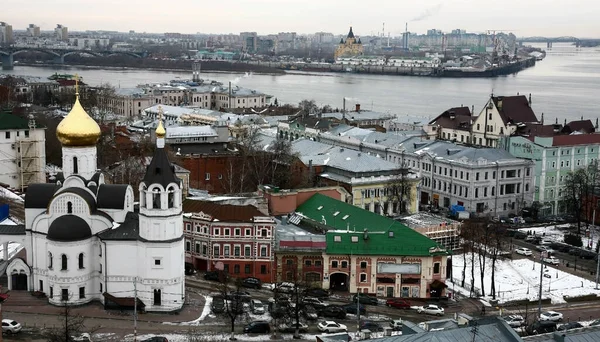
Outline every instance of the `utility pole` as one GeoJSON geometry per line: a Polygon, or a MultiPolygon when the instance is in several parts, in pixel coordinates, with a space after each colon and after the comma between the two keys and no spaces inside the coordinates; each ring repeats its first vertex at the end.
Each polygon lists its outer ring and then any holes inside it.
{"type": "Polygon", "coordinates": [[[542,288],[543,278],[544,260],[545,255],[547,258],[548,253],[546,252],[541,252],[540,255],[540,264],[541,262],[540,269],[540,276],[539,293],[538,312],[538,319],[541,314],[542,304],[542,288]]]}
{"type": "Polygon", "coordinates": [[[356,300],[357,304],[356,308],[357,316],[357,330],[359,334],[361,332],[360,325],[360,289],[357,289],[357,293],[356,300]]]}
{"type": "Polygon", "coordinates": [[[134,342],[137,342],[137,278],[134,278],[134,342]]]}

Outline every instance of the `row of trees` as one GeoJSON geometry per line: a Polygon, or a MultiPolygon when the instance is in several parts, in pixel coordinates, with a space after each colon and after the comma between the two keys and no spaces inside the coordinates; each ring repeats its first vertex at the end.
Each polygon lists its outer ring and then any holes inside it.
{"type": "Polygon", "coordinates": [[[577,225],[577,234],[581,235],[582,221],[590,222],[588,218],[592,217],[596,206],[595,194],[600,186],[600,176],[597,161],[586,167],[577,169],[567,173],[565,180],[564,192],[557,194],[561,197],[567,211],[574,218],[577,225]]]}

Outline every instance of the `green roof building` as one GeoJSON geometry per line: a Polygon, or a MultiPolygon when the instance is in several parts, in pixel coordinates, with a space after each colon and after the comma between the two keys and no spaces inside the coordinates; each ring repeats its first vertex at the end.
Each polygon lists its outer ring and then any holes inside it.
{"type": "Polygon", "coordinates": [[[418,297],[422,298],[445,295],[446,264],[448,252],[434,241],[396,221],[335,199],[319,194],[315,194],[296,209],[296,214],[289,219],[312,223],[315,229],[323,231],[326,236],[326,249],[323,262],[323,287],[348,291],[375,294],[386,297],[418,297]]]}

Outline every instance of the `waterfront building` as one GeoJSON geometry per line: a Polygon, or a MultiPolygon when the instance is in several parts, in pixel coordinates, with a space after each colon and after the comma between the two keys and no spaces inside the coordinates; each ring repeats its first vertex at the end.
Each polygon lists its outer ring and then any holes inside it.
{"type": "Polygon", "coordinates": [[[28,119],[23,118],[8,112],[0,112],[0,163],[2,166],[2,171],[0,175],[0,184],[23,191],[31,184],[40,183],[45,182],[45,167],[46,163],[45,142],[45,128],[37,124],[33,115],[29,115],[28,119]]]}
{"type": "Polygon", "coordinates": [[[567,213],[567,200],[565,196],[567,192],[565,180],[568,173],[581,168],[597,165],[600,154],[600,134],[573,134],[571,135],[539,136],[532,137],[518,136],[505,137],[501,142],[501,147],[516,157],[531,160],[535,163],[534,184],[534,200],[541,205],[541,215],[554,215],[567,213]]]}
{"type": "Polygon", "coordinates": [[[107,49],[110,43],[110,39],[102,37],[95,38],[91,37],[68,37],[69,42],[69,46],[72,48],[85,50],[86,49],[107,49]]]}
{"type": "Polygon", "coordinates": [[[97,143],[101,134],[100,126],[83,110],[76,92],[76,99],[72,109],[57,127],[57,136],[62,145],[62,173],[55,176],[56,184],[29,184],[25,197],[25,225],[0,226],[2,242],[17,241],[25,246],[26,258],[14,258],[7,264],[8,288],[14,290],[38,291],[44,294],[52,306],[80,305],[99,300],[106,307],[117,307],[129,309],[132,302],[137,300],[138,309],[148,311],[176,311],[181,309],[185,300],[183,227],[181,181],[175,177],[164,147],[164,128],[160,123],[156,131],[158,138],[152,159],[139,186],[139,206],[134,204],[134,189],[129,184],[105,184],[103,174],[97,171],[97,143]]]}
{"type": "Polygon", "coordinates": [[[356,39],[353,32],[352,28],[351,26],[345,41],[342,37],[339,44],[335,51],[334,56],[335,60],[340,57],[353,56],[363,55],[364,49],[362,43],[360,39],[356,39]]]}
{"type": "Polygon", "coordinates": [[[62,25],[58,24],[57,23],[57,27],[54,30],[56,40],[61,41],[68,41],[68,28],[62,25]]]}
{"type": "Polygon", "coordinates": [[[447,253],[445,249],[432,240],[396,221],[321,194],[315,194],[303,203],[287,217],[283,217],[277,228],[276,249],[277,281],[294,281],[294,273],[301,274],[304,281],[319,282],[322,288],[358,293],[375,294],[382,297],[429,298],[445,295],[447,266],[447,253]]]}
{"type": "Polygon", "coordinates": [[[4,22],[0,22],[0,45],[9,44],[13,43],[14,42],[13,31],[12,26],[4,22]]]}
{"type": "Polygon", "coordinates": [[[272,271],[274,256],[275,222],[273,218],[260,212],[256,207],[249,205],[233,205],[188,199],[183,202],[185,234],[185,248],[186,262],[193,264],[194,268],[203,272],[221,269],[235,277],[255,277],[264,282],[275,282],[274,275],[272,271]]]}

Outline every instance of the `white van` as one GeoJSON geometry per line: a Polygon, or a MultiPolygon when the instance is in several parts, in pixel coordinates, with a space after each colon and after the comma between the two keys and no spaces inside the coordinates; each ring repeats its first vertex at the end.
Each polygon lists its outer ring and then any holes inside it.
{"type": "Polygon", "coordinates": [[[256,299],[252,299],[250,303],[250,307],[253,314],[264,314],[265,312],[265,308],[263,304],[260,300],[256,299]]]}

